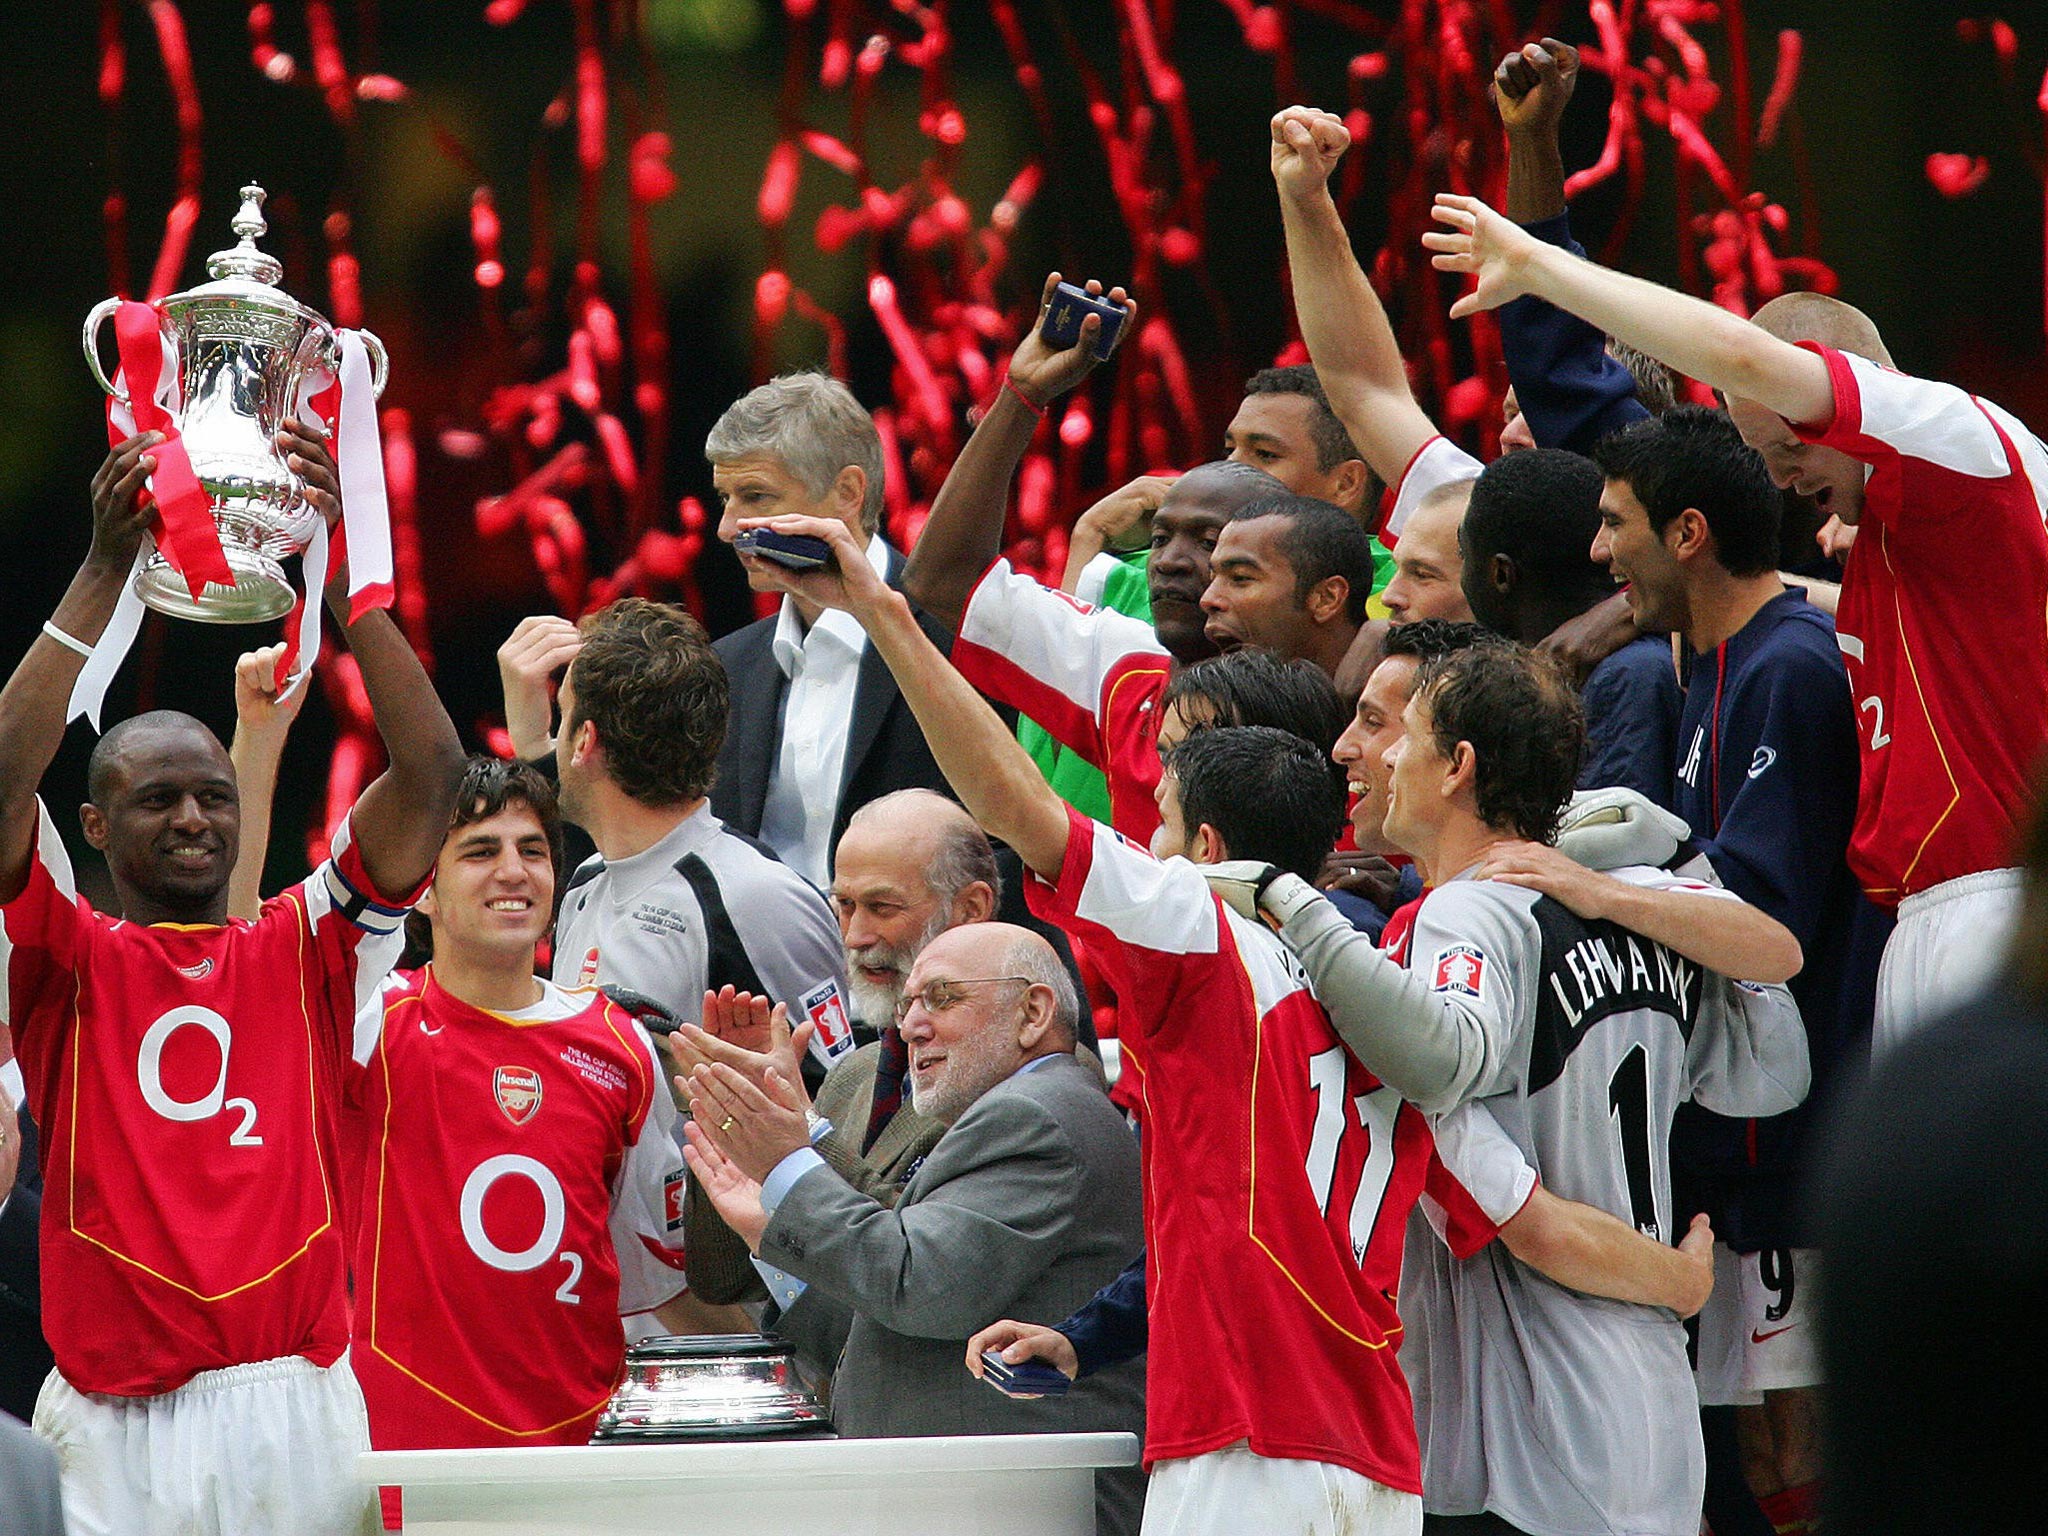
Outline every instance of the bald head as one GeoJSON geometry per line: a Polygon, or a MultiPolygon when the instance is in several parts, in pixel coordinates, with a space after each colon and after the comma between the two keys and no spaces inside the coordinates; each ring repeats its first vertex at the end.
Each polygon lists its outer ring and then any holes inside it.
{"type": "Polygon", "coordinates": [[[1286,485],[1255,465],[1226,459],[1207,462],[1181,474],[1167,493],[1165,503],[1177,508],[1195,505],[1224,519],[1255,501],[1286,493],[1286,485]]]}
{"type": "Polygon", "coordinates": [[[88,795],[93,804],[104,809],[120,778],[127,776],[138,763],[171,755],[209,758],[231,781],[234,773],[227,753],[211,730],[197,718],[178,711],[158,710],[129,718],[115,724],[95,745],[88,764],[88,795]]]}
{"type": "Polygon", "coordinates": [[[927,789],[907,789],[870,801],[852,816],[836,850],[831,895],[840,927],[855,1016],[877,1030],[889,1023],[914,961],[927,943],[950,927],[988,919],[1000,900],[1000,876],[988,838],[957,803],[927,789]]]}
{"type": "Polygon", "coordinates": [[[1795,342],[1811,341],[1891,367],[1893,361],[1874,323],[1858,308],[1826,295],[1803,291],[1784,294],[1759,307],[1751,321],[1780,340],[1795,342]]]}
{"type": "Polygon", "coordinates": [[[225,919],[227,885],[239,848],[239,794],[230,757],[206,725],[188,715],[165,711],[142,715],[117,724],[97,744],[89,768],[90,801],[80,808],[80,820],[88,843],[104,854],[123,916],[138,923],[171,922],[217,923],[225,919]]]}
{"type": "Polygon", "coordinates": [[[933,939],[920,955],[911,974],[901,1035],[909,1056],[912,1105],[919,1112],[951,1125],[977,1100],[1028,1063],[1044,1056],[1073,1053],[1078,1012],[1074,991],[1049,944],[1028,930],[1000,923],[976,923],[953,928],[933,939]]]}
{"type": "Polygon", "coordinates": [[[962,925],[940,934],[927,946],[913,972],[913,992],[931,981],[954,981],[976,977],[1013,976],[1024,978],[1020,984],[1049,993],[1051,1049],[1071,1051],[1078,1036],[1078,1002],[1071,977],[1050,944],[1041,936],[1020,926],[992,921],[962,925]]]}
{"type": "Polygon", "coordinates": [[[999,895],[1000,879],[989,839],[958,802],[929,789],[911,787],[868,802],[852,815],[840,843],[836,866],[843,867],[850,854],[864,869],[887,863],[905,874],[918,874],[939,901],[949,904],[977,880],[999,895]]]}

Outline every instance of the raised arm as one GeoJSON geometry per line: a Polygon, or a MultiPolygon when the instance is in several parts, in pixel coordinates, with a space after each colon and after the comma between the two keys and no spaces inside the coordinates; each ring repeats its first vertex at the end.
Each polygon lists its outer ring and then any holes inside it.
{"type": "Polygon", "coordinates": [[[129,573],[150,514],[139,505],[139,493],[157,461],[148,451],[162,441],[160,434],[144,433],[128,439],[110,451],[90,485],[93,524],[90,550],[53,613],[0,692],[0,902],[14,900],[26,885],[35,836],[37,788],[63,740],[71,692],[91,647],[98,643],[129,573]],[[66,639],[52,637],[53,628],[66,639]]]}
{"type": "MultiPolygon", "coordinates": [[[[955,461],[939,491],[902,575],[903,587],[911,602],[956,633],[974,585],[1000,552],[1011,481],[1049,402],[1079,384],[1097,366],[1093,351],[1102,321],[1093,315],[1083,321],[1079,340],[1070,348],[1055,351],[1042,340],[1038,331],[1062,276],[1055,271],[1047,279],[1038,316],[1011,356],[1008,378],[955,461]]],[[[1135,326],[1136,308],[1120,287],[1109,290],[1108,299],[1125,306],[1126,316],[1118,341],[1135,326]]],[[[1087,291],[1100,295],[1103,285],[1090,280],[1087,291]]]]}
{"type": "MultiPolygon", "coordinates": [[[[356,844],[373,884],[383,895],[408,895],[430,872],[447,833],[464,762],[462,742],[417,657],[386,611],[373,609],[352,625],[348,621],[349,601],[345,570],[338,567],[325,592],[329,608],[357,663],[388,760],[386,771],[364,791],[351,816],[356,844]]],[[[308,498],[333,524],[340,510],[339,480],[325,436],[289,419],[281,436],[288,449],[288,464],[305,484],[308,498]]]]}
{"type": "Polygon", "coordinates": [[[1353,254],[1351,241],[1326,185],[1351,139],[1335,114],[1296,105],[1272,119],[1271,169],[1278,189],[1298,323],[1326,397],[1368,465],[1388,486],[1397,486],[1414,455],[1439,432],[1413,396],[1398,344],[1383,305],[1353,254]]]}
{"type": "Polygon", "coordinates": [[[1537,239],[1475,198],[1439,193],[1432,213],[1447,229],[1423,234],[1438,269],[1474,275],[1478,285],[1452,307],[1451,316],[1459,319],[1527,294],[1547,300],[1676,370],[1731,395],[1751,400],[1795,424],[1812,425],[1831,420],[1835,406],[1827,365],[1818,355],[1780,340],[1718,306],[1590,262],[1537,239]]]}
{"type": "Polygon", "coordinates": [[[1050,880],[1058,876],[1066,853],[1068,809],[997,714],[930,641],[916,621],[905,595],[885,586],[841,522],[786,516],[768,520],[742,519],[741,528],[760,526],[823,539],[832,545],[833,562],[818,571],[798,572],[764,562],[752,562],[778,585],[822,606],[846,609],[859,620],[891,670],[951,788],[984,831],[1010,845],[1028,867],[1050,880]]]}
{"type": "Polygon", "coordinates": [[[279,643],[244,654],[236,663],[234,682],[237,723],[229,755],[235,769],[240,805],[240,852],[229,885],[229,915],[253,920],[261,913],[261,885],[269,843],[275,791],[286,738],[308,692],[302,686],[283,699],[277,695],[276,672],[285,647],[279,643]]]}
{"type": "MultiPolygon", "coordinates": [[[[1522,415],[1536,445],[1586,452],[1600,437],[1647,415],[1628,369],[1608,354],[1605,333],[1539,298],[1526,296],[1501,307],[1499,318],[1503,355],[1522,415]]],[[[1494,97],[1507,139],[1509,158],[1506,210],[1508,217],[1545,241],[1583,256],[1570,234],[1558,127],[1580,71],[1578,51],[1552,37],[1507,55],[1494,73],[1494,97]]]]}
{"type": "Polygon", "coordinates": [[[1578,51],[1569,45],[1547,37],[1507,55],[1493,73],[1494,100],[1508,140],[1509,166],[1505,212],[1515,223],[1528,226],[1566,213],[1565,178],[1558,132],[1563,112],[1575,89],[1579,65],[1578,51]]]}

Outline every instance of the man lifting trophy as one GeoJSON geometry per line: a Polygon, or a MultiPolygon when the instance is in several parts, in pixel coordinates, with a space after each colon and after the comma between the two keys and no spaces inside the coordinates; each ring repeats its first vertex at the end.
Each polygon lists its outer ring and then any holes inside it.
{"type": "Polygon", "coordinates": [[[240,243],[208,257],[209,282],[149,303],[110,298],[94,308],[83,325],[84,352],[93,375],[107,394],[110,441],[147,431],[159,434],[146,487],[156,507],[132,582],[74,693],[70,715],[93,714],[139,626],[143,604],[174,617],[221,623],[263,622],[287,615],[298,601],[282,562],[302,554],[307,602],[287,643],[287,671],[309,667],[318,653],[319,593],[328,573],[327,529],[279,437],[290,423],[316,426],[332,444],[345,511],[352,618],[390,599],[390,544],[375,407],[389,372],[385,348],[371,332],[343,329],[278,287],[283,264],[255,244],[266,231],[263,188],[250,184],[232,226],[240,243]],[[101,330],[112,318],[120,367],[109,379],[98,350],[101,330]]]}
{"type": "Polygon", "coordinates": [[[72,1536],[273,1530],[327,1536],[365,1531],[374,1516],[353,1459],[368,1443],[363,1397],[350,1371],[340,1102],[355,1018],[397,956],[404,916],[445,838],[463,760],[460,742],[417,658],[368,584],[324,579],[327,527],[346,520],[352,569],[369,546],[316,412],[337,425],[345,455],[352,424],[376,438],[366,348],[269,287],[252,192],[241,250],[214,259],[215,285],[151,305],[117,307],[122,370],[109,423],[116,442],[92,483],[92,547],[0,694],[0,971],[15,1052],[52,1176],[39,1230],[43,1327],[57,1362],[35,1404],[35,1428],[61,1449],[65,1517],[72,1536]],[[228,918],[228,882],[239,852],[240,796],[231,759],[201,720],[163,709],[116,723],[94,748],[80,820],[85,840],[104,855],[115,901],[104,913],[83,897],[38,785],[59,747],[80,679],[126,645],[117,628],[166,590],[151,561],[161,554],[178,611],[239,618],[243,576],[269,572],[294,543],[304,548],[309,613],[329,602],[359,671],[390,764],[333,833],[331,857],[249,920],[228,918]],[[341,401],[296,398],[335,385],[341,401]]]}

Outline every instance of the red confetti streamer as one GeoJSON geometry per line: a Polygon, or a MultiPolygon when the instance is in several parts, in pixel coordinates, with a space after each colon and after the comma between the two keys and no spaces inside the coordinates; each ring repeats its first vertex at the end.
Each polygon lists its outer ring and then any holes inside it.
{"type": "Polygon", "coordinates": [[[1946,198],[1957,199],[1971,195],[1980,189],[1990,177],[1991,167],[1986,157],[1952,153],[1932,153],[1925,161],[1925,173],[1929,182],[1946,198]]]}
{"type": "Polygon", "coordinates": [[[1779,32],[1776,71],[1765,104],[1757,137],[1759,147],[1769,147],[1775,144],[1782,119],[1791,105],[1796,90],[1803,53],[1803,38],[1797,30],[1786,29],[1779,32]]]}
{"type": "Polygon", "coordinates": [[[355,101],[350,75],[343,58],[338,33],[329,0],[305,0],[305,14],[316,82],[336,123],[346,128],[355,122],[355,101]]]}

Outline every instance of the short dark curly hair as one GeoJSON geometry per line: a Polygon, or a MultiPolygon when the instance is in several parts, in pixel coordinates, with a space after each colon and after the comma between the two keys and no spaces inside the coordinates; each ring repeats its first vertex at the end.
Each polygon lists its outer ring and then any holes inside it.
{"type": "Polygon", "coordinates": [[[1345,821],[1345,797],[1340,773],[1324,751],[1300,737],[1271,726],[1220,726],[1193,732],[1166,754],[1163,767],[1176,779],[1183,827],[1190,835],[1203,823],[1215,828],[1231,858],[1263,861],[1311,880],[1320,870],[1345,821]]]}
{"type": "Polygon", "coordinates": [[[727,727],[730,704],[728,676],[701,623],[680,607],[628,596],[581,620],[582,646],[571,665],[572,709],[562,728],[571,733],[587,720],[594,725],[611,779],[629,798],[650,806],[676,805],[708,796],[727,727]]]}
{"type": "Polygon", "coordinates": [[[1539,842],[1551,842],[1574,791],[1584,751],[1584,724],[1581,703],[1564,670],[1548,656],[1513,644],[1481,644],[1422,662],[1413,697],[1426,700],[1434,745],[1446,758],[1464,741],[1475,753],[1475,790],[1479,817],[1489,828],[1539,842]]]}
{"type": "Polygon", "coordinates": [[[1245,382],[1245,397],[1268,394],[1300,395],[1311,401],[1310,434],[1315,447],[1318,471],[1327,473],[1348,460],[1363,459],[1346,429],[1331,407],[1321,382],[1312,365],[1299,364],[1264,368],[1245,382]]]}
{"type": "Polygon", "coordinates": [[[1247,647],[1175,669],[1158,706],[1161,712],[1197,699],[1208,705],[1211,717],[1193,728],[1272,726],[1308,740],[1327,756],[1348,718],[1328,674],[1307,659],[1286,659],[1266,650],[1247,647]]]}
{"type": "MultiPolygon", "coordinates": [[[[522,804],[529,808],[540,822],[549,845],[551,865],[559,888],[564,854],[563,832],[555,786],[542,772],[527,763],[474,753],[466,762],[450,824],[449,837],[464,827],[490,819],[510,805],[522,804]]],[[[415,908],[407,913],[403,928],[404,944],[396,969],[412,970],[430,962],[435,957],[431,922],[424,912],[415,908]]]]}
{"type": "Polygon", "coordinates": [[[475,753],[467,759],[450,825],[450,834],[466,826],[490,819],[511,804],[524,804],[539,821],[548,840],[553,864],[559,878],[564,855],[563,833],[555,785],[541,772],[527,763],[475,753]]]}

